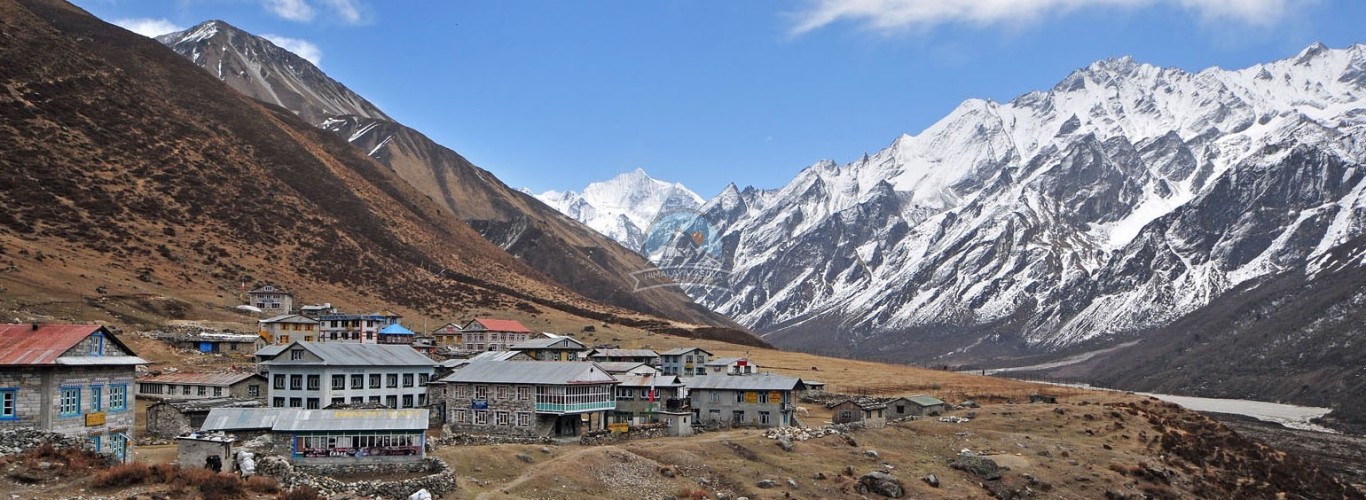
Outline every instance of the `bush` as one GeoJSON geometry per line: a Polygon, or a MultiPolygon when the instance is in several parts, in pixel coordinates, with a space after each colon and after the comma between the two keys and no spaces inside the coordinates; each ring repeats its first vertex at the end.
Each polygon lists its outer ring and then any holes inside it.
{"type": "Polygon", "coordinates": [[[178,477],[180,472],[178,466],[171,464],[158,464],[150,467],[151,482],[162,483],[172,483],[178,477]]]}
{"type": "Polygon", "coordinates": [[[251,476],[246,479],[245,484],[247,489],[257,493],[266,494],[277,494],[281,492],[279,482],[272,478],[264,476],[251,476]]]}
{"type": "Polygon", "coordinates": [[[281,496],[281,500],[322,500],[322,497],[317,489],[307,486],[303,486],[290,490],[281,496]]]}
{"type": "Polygon", "coordinates": [[[114,466],[95,475],[93,486],[99,488],[123,487],[148,482],[152,479],[151,468],[141,462],[131,462],[114,466]]]}
{"type": "Polygon", "coordinates": [[[206,500],[221,500],[239,497],[245,495],[244,482],[237,477],[226,473],[212,473],[208,476],[204,477],[197,485],[201,496],[206,500]]]}

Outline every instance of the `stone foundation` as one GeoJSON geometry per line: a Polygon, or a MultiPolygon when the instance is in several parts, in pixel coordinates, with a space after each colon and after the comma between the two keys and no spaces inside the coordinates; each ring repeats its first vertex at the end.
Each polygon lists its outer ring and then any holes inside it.
{"type": "Polygon", "coordinates": [[[425,458],[421,462],[405,463],[327,465],[292,465],[283,457],[269,456],[259,460],[257,467],[258,474],[275,478],[286,489],[308,486],[318,489],[324,496],[330,497],[344,495],[398,499],[404,499],[424,488],[436,498],[456,490],[456,475],[444,461],[434,458],[425,458]],[[342,482],[334,477],[364,477],[384,474],[430,472],[424,477],[394,481],[366,481],[342,482]]]}

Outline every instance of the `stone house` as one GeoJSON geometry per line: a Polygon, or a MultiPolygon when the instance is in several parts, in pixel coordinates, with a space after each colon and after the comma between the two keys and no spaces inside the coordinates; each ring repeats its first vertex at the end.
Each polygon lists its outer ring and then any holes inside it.
{"type": "Polygon", "coordinates": [[[427,406],[427,384],[430,380],[436,362],[409,346],[371,344],[294,342],[260,362],[270,381],[267,400],[270,407],[316,409],[336,404],[378,403],[393,409],[427,406]]]}
{"type": "Polygon", "coordinates": [[[677,348],[659,352],[660,362],[659,366],[663,374],[684,376],[705,375],[705,365],[711,358],[713,354],[700,348],[691,347],[687,348],[677,348]]]}
{"type": "Polygon", "coordinates": [[[727,358],[716,358],[704,363],[704,367],[708,375],[716,374],[727,375],[743,375],[759,373],[759,366],[747,358],[725,357],[727,358]]]}
{"type": "Polygon", "coordinates": [[[452,322],[442,326],[432,331],[431,334],[437,347],[453,347],[457,349],[464,349],[463,334],[463,330],[460,324],[452,322]]]}
{"type": "Polygon", "coordinates": [[[289,408],[214,408],[209,413],[200,431],[234,433],[240,439],[252,435],[268,435],[277,453],[288,457],[292,463],[310,465],[334,465],[422,461],[425,455],[428,409],[397,409],[304,410],[289,408]]]}
{"type": "Polygon", "coordinates": [[[681,379],[687,388],[688,398],[691,404],[695,422],[702,424],[715,423],[724,425],[769,427],[792,426],[795,397],[794,391],[801,391],[806,388],[800,379],[768,374],[761,374],[730,376],[712,374],[681,379]]]}
{"type": "Polygon", "coordinates": [[[293,312],[293,297],[291,293],[270,283],[247,292],[249,305],[259,308],[266,314],[287,314],[293,312]]]}
{"type": "Polygon", "coordinates": [[[286,344],[295,341],[317,341],[319,321],[297,314],[285,314],[258,321],[258,334],[266,345],[273,344],[279,345],[286,344]]]}
{"type": "Polygon", "coordinates": [[[541,361],[577,361],[581,359],[582,354],[588,350],[584,344],[570,337],[562,336],[558,337],[541,337],[518,343],[511,346],[511,350],[523,352],[534,360],[541,361]]]}
{"type": "Polygon", "coordinates": [[[147,399],[200,399],[217,398],[262,399],[266,396],[266,378],[259,373],[244,373],[221,372],[217,373],[167,373],[137,378],[136,397],[147,399]]]}
{"type": "Polygon", "coordinates": [[[543,436],[575,436],[587,431],[604,429],[616,407],[613,388],[619,382],[594,363],[545,361],[481,361],[470,363],[457,369],[439,381],[444,386],[446,420],[452,432],[462,433],[536,437],[543,436]]]}
{"type": "Polygon", "coordinates": [[[947,410],[947,403],[939,399],[926,395],[916,395],[918,396],[902,397],[887,402],[887,418],[892,419],[902,418],[910,416],[932,416],[939,415],[947,410]]]}
{"type": "Polygon", "coordinates": [[[660,412],[666,411],[677,412],[691,412],[685,396],[686,388],[678,376],[650,374],[648,375],[613,375],[621,382],[616,387],[616,407],[613,417],[613,423],[626,423],[637,425],[660,420],[660,412]]]}
{"type": "Polygon", "coordinates": [[[0,325],[0,430],[28,428],[58,433],[87,440],[95,450],[110,454],[122,461],[132,458],[136,429],[133,393],[137,365],[148,365],[102,325],[43,325],[35,324],[0,325]]]}
{"type": "Polygon", "coordinates": [[[378,344],[408,345],[411,346],[416,342],[416,333],[398,323],[393,323],[381,329],[377,332],[378,344]]]}
{"type": "Polygon", "coordinates": [[[647,364],[651,366],[659,366],[660,362],[660,357],[658,353],[649,349],[608,349],[592,349],[587,355],[588,359],[597,362],[634,362],[647,364]]]}
{"type": "Polygon", "coordinates": [[[477,318],[467,323],[462,329],[463,349],[477,351],[502,351],[509,350],[512,345],[530,340],[532,336],[531,331],[517,320],[503,320],[483,318],[477,318]]]}
{"type": "Polygon", "coordinates": [[[255,408],[264,406],[264,401],[257,399],[239,399],[219,398],[213,399],[179,400],[164,400],[148,406],[145,424],[149,435],[166,439],[184,435],[201,428],[209,412],[214,408],[255,408]]]}
{"type": "Polygon", "coordinates": [[[837,424],[861,423],[868,428],[878,428],[885,427],[886,421],[885,411],[887,407],[887,403],[871,398],[852,398],[826,406],[832,410],[832,422],[837,424]]]}

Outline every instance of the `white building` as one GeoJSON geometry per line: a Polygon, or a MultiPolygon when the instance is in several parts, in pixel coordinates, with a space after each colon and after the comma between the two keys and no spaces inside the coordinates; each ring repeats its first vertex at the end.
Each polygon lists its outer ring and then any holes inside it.
{"type": "Polygon", "coordinates": [[[318,409],[337,404],[377,403],[392,408],[416,408],[427,404],[426,384],[430,381],[436,363],[410,346],[370,344],[294,342],[273,353],[262,356],[261,367],[265,367],[270,383],[267,400],[270,407],[318,409]]]}

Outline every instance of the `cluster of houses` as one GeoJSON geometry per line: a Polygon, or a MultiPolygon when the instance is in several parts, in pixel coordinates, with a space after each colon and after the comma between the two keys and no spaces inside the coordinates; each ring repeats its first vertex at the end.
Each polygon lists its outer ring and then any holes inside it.
{"type": "MultiPolygon", "coordinates": [[[[343,314],[326,305],[293,313],[289,296],[277,287],[262,287],[271,299],[252,299],[258,308],[285,312],[262,321],[254,369],[208,373],[158,373],[137,377],[137,366],[149,364],[99,325],[0,325],[0,429],[30,427],[85,437],[93,447],[121,458],[130,457],[134,439],[133,396],[155,401],[147,410],[148,432],[214,450],[231,444],[220,432],[243,438],[267,436],[287,455],[299,462],[395,461],[422,458],[426,430],[435,424],[456,433],[520,437],[576,437],[585,433],[651,423],[673,435],[691,435],[695,426],[797,426],[796,402],[803,392],[822,389],[823,384],[765,372],[749,358],[722,358],[696,346],[657,352],[649,349],[591,348],[570,336],[533,332],[516,320],[481,318],[446,325],[432,332],[431,347],[455,347],[466,355],[438,361],[392,313],[343,314]]],[[[883,421],[903,413],[935,411],[928,400],[857,400],[834,406],[836,421],[883,421]]]]}

